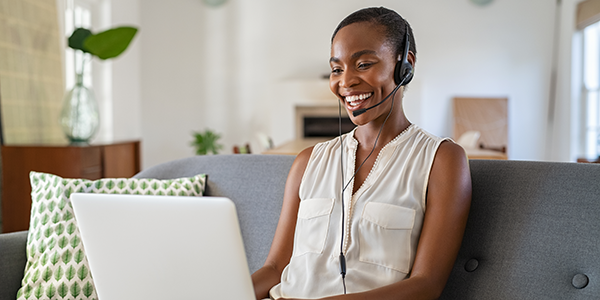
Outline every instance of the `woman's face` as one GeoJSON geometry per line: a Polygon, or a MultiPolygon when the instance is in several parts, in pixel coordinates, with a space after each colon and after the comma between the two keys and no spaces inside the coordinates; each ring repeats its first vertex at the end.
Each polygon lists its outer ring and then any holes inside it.
{"type": "Polygon", "coordinates": [[[395,87],[393,76],[396,60],[392,47],[386,41],[383,26],[367,22],[361,22],[348,25],[339,30],[332,42],[330,64],[331,68],[330,81],[330,89],[344,104],[353,122],[358,125],[366,124],[371,120],[389,112],[391,100],[356,117],[352,116],[353,111],[375,105],[392,92],[395,87]]]}

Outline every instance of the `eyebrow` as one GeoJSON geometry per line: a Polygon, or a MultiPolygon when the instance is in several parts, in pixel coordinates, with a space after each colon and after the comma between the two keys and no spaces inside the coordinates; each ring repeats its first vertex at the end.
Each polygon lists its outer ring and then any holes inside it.
{"type": "MultiPolygon", "coordinates": [[[[377,52],[373,50],[362,50],[352,54],[350,58],[355,59],[367,54],[375,55],[377,52]]],[[[336,63],[340,61],[340,59],[336,57],[331,57],[329,61],[330,63],[332,62],[336,62],[336,63]]]]}

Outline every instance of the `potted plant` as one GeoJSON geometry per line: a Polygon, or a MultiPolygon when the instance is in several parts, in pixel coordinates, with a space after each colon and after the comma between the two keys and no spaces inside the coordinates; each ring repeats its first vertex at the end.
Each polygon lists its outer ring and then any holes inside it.
{"type": "Polygon", "coordinates": [[[206,131],[200,132],[193,132],[194,140],[190,143],[195,149],[195,153],[198,155],[205,155],[210,153],[214,154],[218,154],[223,147],[223,145],[219,144],[218,141],[221,137],[221,135],[216,133],[209,129],[204,130],[206,131]]]}
{"type": "MultiPolygon", "coordinates": [[[[60,119],[61,126],[69,141],[73,144],[81,143],[86,144],[96,132],[99,126],[99,109],[92,90],[83,84],[83,66],[86,64],[81,60],[79,69],[76,68],[76,83],[74,87],[66,93],[63,103],[60,119]]],[[[102,60],[113,58],[118,56],[126,50],[137,32],[137,28],[127,26],[110,29],[96,34],[93,34],[90,30],[82,28],[77,28],[68,39],[68,46],[74,50],[83,52],[84,59],[90,59],[94,56],[102,60]]]]}

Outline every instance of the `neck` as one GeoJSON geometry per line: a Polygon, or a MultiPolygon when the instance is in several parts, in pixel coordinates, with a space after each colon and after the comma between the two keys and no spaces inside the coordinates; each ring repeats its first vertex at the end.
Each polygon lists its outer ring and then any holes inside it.
{"type": "Polygon", "coordinates": [[[381,134],[377,143],[377,149],[388,143],[405,130],[411,124],[404,114],[404,113],[401,109],[395,113],[393,112],[385,124],[383,125],[386,115],[383,116],[364,125],[358,127],[355,132],[355,137],[361,145],[372,148],[376,138],[380,130],[381,134]],[[380,129],[382,125],[384,126],[382,130],[380,129]]]}

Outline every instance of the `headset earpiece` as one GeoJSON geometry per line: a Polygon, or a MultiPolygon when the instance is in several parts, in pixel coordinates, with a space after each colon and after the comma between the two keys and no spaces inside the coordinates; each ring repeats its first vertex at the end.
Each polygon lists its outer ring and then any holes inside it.
{"type": "Polygon", "coordinates": [[[408,84],[412,80],[413,74],[413,67],[407,59],[410,45],[409,36],[408,25],[406,29],[405,40],[405,47],[402,55],[402,59],[398,61],[395,67],[394,74],[394,80],[397,85],[401,83],[403,87],[408,84]]]}

